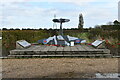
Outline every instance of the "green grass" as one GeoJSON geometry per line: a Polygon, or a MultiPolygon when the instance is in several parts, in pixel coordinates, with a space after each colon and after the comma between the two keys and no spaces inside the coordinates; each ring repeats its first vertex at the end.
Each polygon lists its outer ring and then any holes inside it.
{"type": "Polygon", "coordinates": [[[92,40],[87,37],[89,37],[89,33],[87,32],[83,33],[69,33],[68,35],[75,37],[77,37],[81,39],[85,39],[87,42],[88,43],[92,42],[92,40]]]}
{"type": "Polygon", "coordinates": [[[78,38],[81,38],[86,40],[88,44],[89,43],[92,42],[90,41],[92,40],[88,39],[89,33],[80,33],[82,34],[78,34],[78,38]]]}

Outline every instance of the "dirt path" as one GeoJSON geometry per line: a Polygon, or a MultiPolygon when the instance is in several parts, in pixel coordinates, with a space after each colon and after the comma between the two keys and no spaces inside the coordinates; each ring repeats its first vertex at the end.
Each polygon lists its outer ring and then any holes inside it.
{"type": "Polygon", "coordinates": [[[61,58],[55,59],[45,58],[41,59],[40,58],[36,59],[3,59],[3,77],[6,78],[45,78],[43,77],[52,78],[88,78],[95,77],[95,73],[113,73],[118,72],[118,59],[116,58],[103,59],[105,58],[97,59],[80,58],[61,58]]]}

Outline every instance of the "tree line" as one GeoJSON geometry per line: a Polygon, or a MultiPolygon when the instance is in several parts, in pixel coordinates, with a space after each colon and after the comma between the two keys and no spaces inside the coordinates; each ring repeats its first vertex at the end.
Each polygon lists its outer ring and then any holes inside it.
{"type": "MultiPolygon", "coordinates": [[[[98,25],[94,26],[94,29],[98,29],[111,30],[120,30],[120,22],[116,20],[113,22],[109,22],[108,24],[104,25],[98,25]]],[[[63,30],[90,30],[93,28],[91,27],[87,28],[83,28],[83,24],[84,24],[82,13],[81,15],[80,13],[79,20],[78,28],[66,28],[68,29],[63,28],[63,30]]],[[[4,28],[0,29],[1,30],[58,30],[60,29],[56,29],[48,28],[50,29],[44,28],[45,29],[39,28],[40,29],[35,29],[31,28],[33,29],[29,28],[23,28],[21,29],[17,28],[13,29],[15,28],[6,29],[8,28],[4,28]]]]}

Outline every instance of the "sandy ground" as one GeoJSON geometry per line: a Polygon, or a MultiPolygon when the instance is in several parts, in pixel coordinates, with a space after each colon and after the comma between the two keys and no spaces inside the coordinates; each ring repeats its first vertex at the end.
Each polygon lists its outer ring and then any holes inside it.
{"type": "Polygon", "coordinates": [[[114,73],[118,72],[118,59],[116,58],[106,58],[108,59],[102,58],[98,59],[80,58],[57,58],[59,59],[53,58],[39,58],[35,59],[4,59],[2,60],[3,74],[3,78],[88,78],[95,77],[95,73],[114,73]]]}

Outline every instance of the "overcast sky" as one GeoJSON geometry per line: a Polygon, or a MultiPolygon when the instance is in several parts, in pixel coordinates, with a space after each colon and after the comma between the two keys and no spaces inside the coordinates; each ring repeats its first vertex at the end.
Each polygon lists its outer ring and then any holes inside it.
{"type": "MultiPolygon", "coordinates": [[[[4,28],[2,27],[9,28],[53,28],[53,24],[52,19],[54,18],[54,14],[56,14],[56,18],[65,18],[70,19],[70,22],[63,24],[63,28],[77,28],[78,26],[79,18],[79,14],[82,13],[84,18],[84,28],[94,27],[96,25],[100,25],[105,24],[108,22],[113,21],[118,19],[118,1],[120,0],[2,0],[0,3],[0,28],[4,28]]],[[[59,24],[57,24],[57,28],[59,28],[59,24]]]]}

